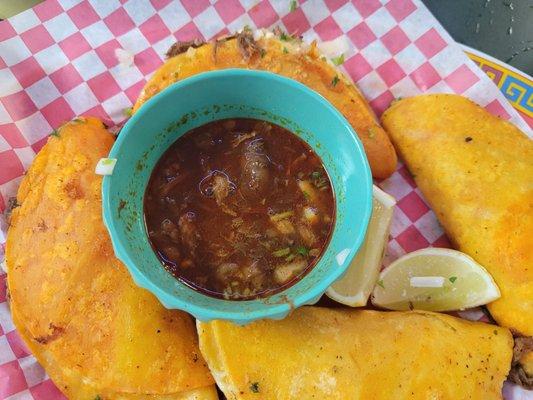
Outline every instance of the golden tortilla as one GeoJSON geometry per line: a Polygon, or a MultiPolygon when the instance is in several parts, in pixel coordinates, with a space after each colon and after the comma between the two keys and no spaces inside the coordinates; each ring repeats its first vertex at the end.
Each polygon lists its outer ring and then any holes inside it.
{"type": "Polygon", "coordinates": [[[193,319],[184,312],[166,310],[153,295],[135,285],[125,267],[115,258],[109,237],[102,221],[101,196],[101,177],[94,173],[96,162],[107,155],[113,143],[113,137],[96,118],[73,120],[60,130],[57,137],[52,137],[37,156],[21,183],[17,198],[19,206],[13,210],[6,246],[6,257],[8,268],[8,284],[14,321],[22,336],[57,385],[71,399],[92,399],[99,395],[103,399],[136,398],[217,399],[212,378],[199,351],[193,319]]]}
{"type": "MultiPolygon", "coordinates": [[[[492,274],[501,291],[501,298],[488,305],[489,311],[497,322],[524,336],[533,336],[533,253],[532,248],[533,220],[533,141],[513,125],[494,116],[466,98],[456,95],[426,95],[405,99],[397,102],[384,113],[382,120],[399,152],[413,175],[418,186],[431,206],[455,246],[472,257],[492,274]]],[[[523,361],[527,371],[533,371],[533,358],[525,356],[523,361]]],[[[533,385],[533,374],[529,384],[533,385]]]]}
{"type": "Polygon", "coordinates": [[[143,89],[133,109],[134,112],[148,99],[173,83],[202,72],[231,68],[241,68],[265,70],[297,80],[321,94],[343,114],[357,133],[364,146],[374,178],[385,178],[391,175],[396,168],[397,158],[393,147],[386,133],[380,125],[365,99],[354,85],[338,70],[323,59],[314,44],[307,49],[301,42],[286,35],[284,41],[268,32],[269,38],[263,37],[254,42],[250,32],[245,31],[236,38],[223,39],[216,42],[206,43],[195,49],[171,57],[153,75],[143,89]]]}
{"type": "Polygon", "coordinates": [[[447,315],[428,312],[385,312],[304,307],[297,310],[289,317],[280,321],[259,321],[246,326],[240,326],[221,321],[197,324],[201,350],[218,384],[228,399],[236,400],[305,399],[351,400],[429,399],[480,400],[501,399],[502,386],[510,367],[513,341],[509,330],[484,323],[466,321],[447,315]]]}

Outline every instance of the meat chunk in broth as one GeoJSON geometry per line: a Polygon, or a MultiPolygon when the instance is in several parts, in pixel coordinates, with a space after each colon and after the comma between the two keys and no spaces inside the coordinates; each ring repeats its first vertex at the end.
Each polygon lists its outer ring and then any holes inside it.
{"type": "Polygon", "coordinates": [[[186,248],[193,257],[191,258],[196,258],[195,256],[199,243],[200,239],[200,235],[195,220],[196,216],[193,212],[189,211],[180,217],[178,222],[179,230],[181,237],[181,241],[186,248]]]}
{"type": "Polygon", "coordinates": [[[246,141],[244,145],[244,153],[241,160],[242,172],[241,181],[243,191],[247,197],[256,198],[262,196],[269,185],[270,171],[270,160],[266,153],[264,138],[259,138],[248,141],[246,141]]]}

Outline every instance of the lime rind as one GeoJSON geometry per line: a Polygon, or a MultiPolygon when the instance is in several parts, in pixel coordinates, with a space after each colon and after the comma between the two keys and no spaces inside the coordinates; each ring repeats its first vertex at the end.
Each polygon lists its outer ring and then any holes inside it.
{"type": "Polygon", "coordinates": [[[383,250],[387,243],[393,211],[396,201],[393,197],[383,191],[375,185],[373,187],[373,208],[372,215],[364,242],[360,249],[352,261],[350,266],[345,274],[326,291],[327,296],[339,303],[353,307],[358,307],[365,306],[379,275],[383,254],[383,250]]]}

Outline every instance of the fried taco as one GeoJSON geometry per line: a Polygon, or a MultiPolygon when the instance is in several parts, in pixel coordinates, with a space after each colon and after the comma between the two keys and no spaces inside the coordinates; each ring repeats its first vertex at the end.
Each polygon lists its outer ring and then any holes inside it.
{"type": "Polygon", "coordinates": [[[403,157],[419,188],[430,204],[455,247],[471,256],[491,273],[501,292],[501,298],[487,305],[491,315],[501,325],[509,328],[524,341],[518,363],[525,367],[521,373],[511,376],[521,376],[520,382],[527,387],[533,386],[533,359],[526,354],[533,348],[533,255],[532,247],[533,219],[533,141],[512,124],[492,115],[476,104],[461,96],[440,94],[407,98],[394,103],[383,115],[382,121],[399,153],[403,157]]]}
{"type": "Polygon", "coordinates": [[[101,157],[106,157],[113,143],[113,137],[98,119],[81,117],[65,125],[48,142],[39,153],[23,179],[17,195],[18,206],[12,212],[6,247],[10,304],[15,324],[23,339],[61,391],[73,399],[217,399],[212,377],[199,351],[193,318],[185,313],[165,309],[152,294],[136,286],[125,267],[115,258],[109,237],[102,220],[101,189],[102,178],[94,173],[96,164],[101,157]]]}
{"type": "Polygon", "coordinates": [[[305,307],[297,310],[289,317],[280,321],[265,320],[242,326],[222,321],[197,324],[201,350],[219,386],[228,399],[244,400],[260,398],[264,400],[275,399],[386,400],[393,399],[463,399],[480,400],[501,399],[502,386],[510,367],[513,343],[512,336],[507,329],[483,323],[466,321],[447,315],[428,312],[382,312],[366,310],[348,310],[305,307]]]}
{"type": "Polygon", "coordinates": [[[133,109],[133,113],[148,99],[173,83],[199,73],[208,71],[232,68],[248,68],[268,71],[294,79],[301,82],[322,95],[334,105],[346,118],[355,130],[363,144],[374,178],[385,178],[390,176],[396,167],[397,158],[393,147],[386,133],[381,126],[363,96],[351,81],[320,54],[315,42],[308,46],[298,39],[280,32],[259,31],[254,34],[246,28],[240,33],[218,39],[212,42],[193,41],[174,45],[168,52],[168,60],[153,75],[143,89],[133,109]]]}

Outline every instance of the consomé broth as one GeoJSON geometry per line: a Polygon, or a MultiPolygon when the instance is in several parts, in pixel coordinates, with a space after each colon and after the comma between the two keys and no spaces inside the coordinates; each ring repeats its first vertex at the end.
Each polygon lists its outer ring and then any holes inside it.
{"type": "Polygon", "coordinates": [[[150,242],[165,268],[176,278],[198,291],[219,298],[242,300],[268,296],[294,284],[314,266],[326,247],[334,225],[335,203],[331,182],[319,157],[306,143],[286,129],[265,121],[239,118],[215,121],[191,130],[177,140],[163,155],[153,170],[144,198],[145,221],[150,242]]]}

